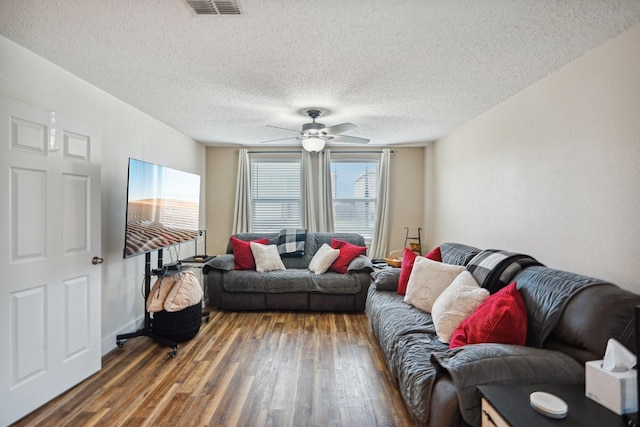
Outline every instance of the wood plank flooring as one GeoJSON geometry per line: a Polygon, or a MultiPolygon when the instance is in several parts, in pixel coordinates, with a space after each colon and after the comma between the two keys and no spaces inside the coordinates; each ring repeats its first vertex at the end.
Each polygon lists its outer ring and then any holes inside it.
{"type": "Polygon", "coordinates": [[[180,345],[176,358],[167,357],[168,349],[145,337],[133,338],[103,358],[103,369],[87,380],[19,421],[16,426],[310,426],[413,426],[371,330],[365,313],[226,312],[213,310],[209,324],[204,322],[197,337],[180,345]]]}

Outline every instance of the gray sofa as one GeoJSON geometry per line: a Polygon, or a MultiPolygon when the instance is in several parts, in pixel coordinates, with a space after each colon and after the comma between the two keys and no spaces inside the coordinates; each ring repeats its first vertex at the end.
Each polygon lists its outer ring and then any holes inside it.
{"type": "MultiPolygon", "coordinates": [[[[325,243],[330,244],[333,238],[345,241],[358,246],[365,246],[364,238],[360,234],[344,233],[321,233],[307,232],[304,245],[304,255],[296,257],[281,257],[286,270],[261,273],[254,270],[235,270],[232,244],[228,244],[227,253],[208,261],[203,267],[204,280],[208,293],[210,307],[228,310],[289,310],[312,311],[362,311],[365,307],[367,292],[371,279],[372,264],[368,257],[361,255],[352,261],[347,274],[342,274],[330,271],[322,274],[316,274],[308,270],[309,263],[318,249],[325,243]]],[[[245,241],[249,241],[261,238],[268,238],[268,244],[277,244],[279,233],[241,233],[233,236],[245,241]]]]}
{"type": "MultiPolygon", "coordinates": [[[[422,426],[479,426],[481,422],[480,397],[476,385],[563,384],[584,384],[584,362],[603,358],[608,339],[613,337],[635,352],[634,323],[634,307],[640,304],[640,296],[598,279],[548,268],[526,255],[502,252],[504,260],[488,270],[475,268],[476,273],[482,270],[478,282],[493,293],[514,280],[527,308],[527,331],[526,346],[499,344],[473,344],[452,349],[438,340],[431,314],[407,304],[393,287],[394,274],[399,275],[399,269],[381,274],[373,273],[376,279],[370,288],[366,309],[374,333],[386,358],[389,369],[396,379],[403,399],[416,424],[422,426]]],[[[469,271],[478,265],[470,265],[483,250],[450,242],[440,246],[443,262],[466,266],[469,271]]]]}

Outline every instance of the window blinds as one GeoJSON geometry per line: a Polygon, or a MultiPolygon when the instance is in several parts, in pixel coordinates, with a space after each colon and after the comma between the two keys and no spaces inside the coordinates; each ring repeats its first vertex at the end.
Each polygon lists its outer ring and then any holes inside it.
{"type": "Polygon", "coordinates": [[[285,160],[251,159],[251,166],[252,232],[276,232],[284,228],[296,228],[301,226],[301,160],[285,160]]]}

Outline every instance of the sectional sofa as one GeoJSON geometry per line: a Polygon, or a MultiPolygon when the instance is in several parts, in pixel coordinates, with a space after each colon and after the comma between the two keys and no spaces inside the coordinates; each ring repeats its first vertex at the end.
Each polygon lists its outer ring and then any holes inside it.
{"type": "Polygon", "coordinates": [[[524,345],[481,343],[470,344],[451,349],[439,339],[432,314],[405,302],[405,296],[398,294],[399,269],[373,273],[374,282],[370,288],[366,308],[373,331],[385,356],[389,369],[396,379],[403,401],[418,426],[479,426],[481,422],[481,400],[476,385],[563,384],[584,384],[584,362],[603,358],[609,338],[614,338],[635,352],[634,325],[634,307],[640,304],[640,296],[601,280],[545,267],[530,256],[501,251],[485,251],[463,244],[445,243],[439,247],[442,263],[463,266],[473,275],[479,285],[495,295],[503,289],[516,288],[526,309],[526,337],[524,345]]]}

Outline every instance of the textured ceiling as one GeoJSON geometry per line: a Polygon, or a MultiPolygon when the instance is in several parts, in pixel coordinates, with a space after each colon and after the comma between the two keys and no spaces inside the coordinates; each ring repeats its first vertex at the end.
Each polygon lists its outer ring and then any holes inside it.
{"type": "Polygon", "coordinates": [[[309,120],[300,111],[314,106],[328,111],[319,121],[328,125],[351,121],[359,127],[346,135],[370,138],[373,145],[418,144],[433,141],[640,22],[640,1],[636,0],[320,0],[239,0],[241,16],[194,16],[182,0],[0,0],[0,34],[170,126],[205,144],[256,144],[260,141],[291,136],[287,131],[267,128],[268,124],[297,130],[309,120]]]}

